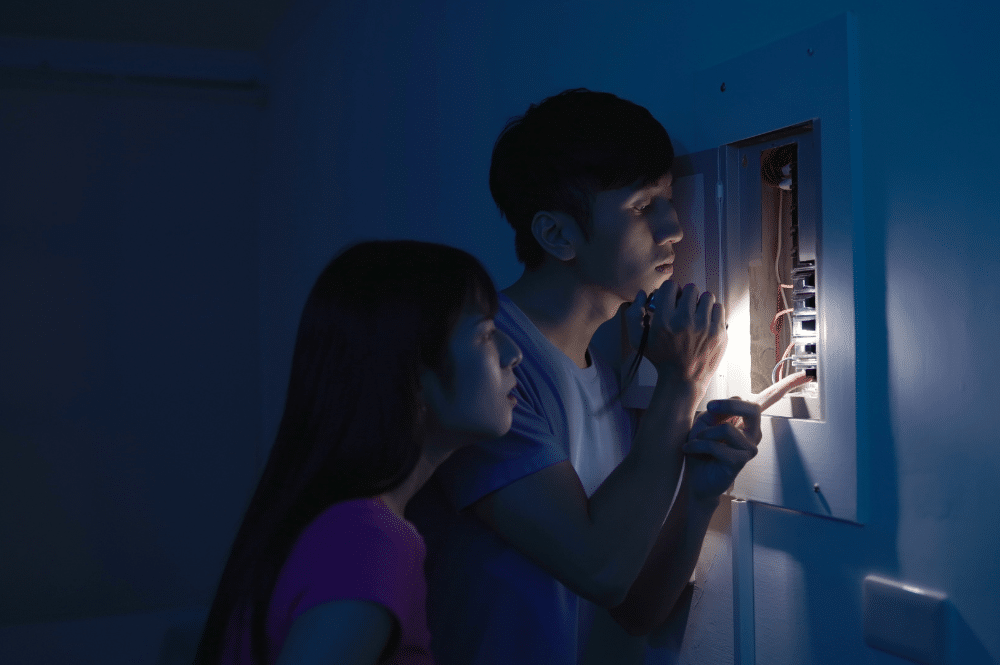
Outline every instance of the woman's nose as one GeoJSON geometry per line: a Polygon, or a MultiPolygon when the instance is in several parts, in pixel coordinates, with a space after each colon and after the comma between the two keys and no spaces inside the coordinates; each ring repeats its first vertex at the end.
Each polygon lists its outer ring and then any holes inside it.
{"type": "Polygon", "coordinates": [[[502,363],[504,367],[515,367],[521,362],[523,358],[521,350],[517,345],[507,334],[499,330],[497,332],[501,335],[502,345],[502,363]]]}

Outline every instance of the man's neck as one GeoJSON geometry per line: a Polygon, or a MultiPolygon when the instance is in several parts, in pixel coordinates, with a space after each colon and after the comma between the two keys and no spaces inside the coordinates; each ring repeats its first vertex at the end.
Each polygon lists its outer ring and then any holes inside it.
{"type": "Polygon", "coordinates": [[[587,349],[598,327],[614,316],[621,302],[609,294],[584,286],[564,271],[548,270],[544,266],[535,271],[525,271],[515,283],[502,291],[525,314],[545,337],[581,368],[589,366],[587,349]]]}

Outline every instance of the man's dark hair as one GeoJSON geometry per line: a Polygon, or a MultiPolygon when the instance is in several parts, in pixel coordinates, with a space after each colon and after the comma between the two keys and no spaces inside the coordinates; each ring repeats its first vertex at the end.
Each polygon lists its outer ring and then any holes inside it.
{"type": "Polygon", "coordinates": [[[509,121],[494,145],[490,171],[490,188],[497,207],[515,230],[515,246],[518,258],[531,271],[542,264],[545,253],[532,234],[531,225],[536,213],[543,210],[566,212],[577,220],[586,238],[591,228],[592,200],[597,193],[636,184],[643,186],[655,182],[670,170],[673,159],[673,148],[666,130],[645,108],[609,93],[595,92],[582,88],[568,90],[531,105],[525,114],[509,121]]]}

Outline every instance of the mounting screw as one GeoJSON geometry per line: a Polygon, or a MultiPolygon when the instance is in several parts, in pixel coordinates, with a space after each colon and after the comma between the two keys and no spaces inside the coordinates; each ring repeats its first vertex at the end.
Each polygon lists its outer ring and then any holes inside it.
{"type": "Polygon", "coordinates": [[[814,492],[818,493],[820,492],[820,488],[819,484],[814,484],[813,487],[814,492]]]}
{"type": "Polygon", "coordinates": [[[807,53],[809,56],[813,56],[814,52],[815,51],[811,48],[809,48],[807,49],[807,53]]]}
{"type": "Polygon", "coordinates": [[[724,82],[723,82],[720,87],[720,91],[723,92],[726,90],[726,86],[724,82]]]}
{"type": "Polygon", "coordinates": [[[746,155],[744,155],[742,159],[741,165],[743,168],[747,167],[748,163],[746,155]]]}

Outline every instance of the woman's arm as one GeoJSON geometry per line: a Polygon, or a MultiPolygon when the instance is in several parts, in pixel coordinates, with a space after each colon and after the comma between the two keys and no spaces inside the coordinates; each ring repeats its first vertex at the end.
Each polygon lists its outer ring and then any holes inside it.
{"type": "Polygon", "coordinates": [[[338,600],[325,603],[310,609],[296,619],[283,645],[276,665],[374,665],[390,641],[395,624],[395,618],[387,608],[374,602],[359,600],[338,600]]]}

